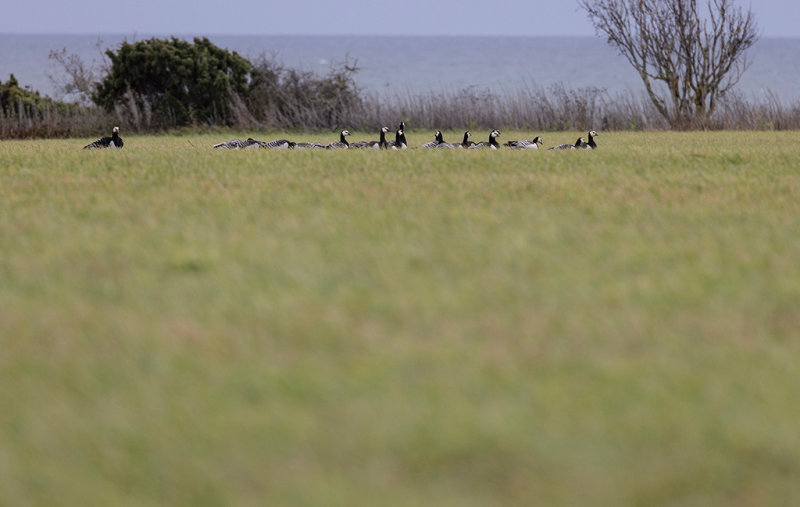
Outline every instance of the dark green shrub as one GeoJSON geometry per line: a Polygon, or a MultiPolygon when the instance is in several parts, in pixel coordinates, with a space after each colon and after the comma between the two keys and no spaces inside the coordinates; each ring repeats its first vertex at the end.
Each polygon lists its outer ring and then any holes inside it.
{"type": "Polygon", "coordinates": [[[8,81],[4,83],[0,82],[0,107],[4,117],[21,117],[33,115],[40,108],[55,103],[49,98],[40,96],[39,92],[30,90],[26,88],[21,88],[15,76],[11,74],[8,81]]]}
{"type": "Polygon", "coordinates": [[[219,48],[205,38],[195,38],[193,43],[174,38],[168,40],[155,38],[133,43],[124,42],[116,52],[109,50],[105,52],[112,63],[109,72],[98,85],[93,96],[94,102],[110,111],[119,106],[146,111],[155,119],[156,126],[179,126],[195,124],[231,124],[230,105],[234,96],[246,94],[251,68],[250,62],[236,53],[219,48]]]}

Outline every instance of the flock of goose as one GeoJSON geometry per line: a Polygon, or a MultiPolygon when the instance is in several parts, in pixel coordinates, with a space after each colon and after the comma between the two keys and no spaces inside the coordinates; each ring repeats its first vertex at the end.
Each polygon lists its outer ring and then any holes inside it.
{"type": "MultiPolygon", "coordinates": [[[[283,139],[266,142],[249,138],[244,141],[236,139],[212,145],[216,149],[340,149],[404,149],[408,147],[405,135],[405,123],[401,122],[396,131],[394,141],[387,141],[386,134],[391,130],[387,127],[382,127],[379,132],[379,140],[373,141],[348,142],[346,138],[352,134],[347,130],[341,131],[339,140],[326,144],[318,142],[295,142],[283,139]]],[[[488,142],[476,142],[470,141],[471,133],[466,131],[460,143],[449,143],[444,141],[442,132],[437,130],[434,140],[419,147],[425,149],[501,149],[497,139],[501,134],[499,130],[495,129],[490,132],[488,142]]],[[[114,126],[112,130],[112,136],[103,137],[85,146],[84,149],[110,148],[123,148],[123,142],[119,134],[119,127],[114,126]]],[[[588,141],[580,136],[575,143],[562,144],[548,148],[552,150],[583,149],[596,149],[597,145],[594,139],[598,134],[593,130],[587,133],[588,141]]],[[[543,139],[538,136],[529,141],[525,140],[510,141],[502,145],[511,149],[538,149],[543,143],[543,139]]]]}
{"type": "MultiPolygon", "coordinates": [[[[327,144],[319,142],[294,142],[287,139],[280,139],[267,142],[249,138],[243,141],[236,139],[212,145],[216,149],[334,149],[406,149],[408,146],[405,135],[405,123],[401,122],[396,131],[394,141],[386,140],[386,134],[390,131],[389,127],[382,127],[379,132],[379,139],[370,141],[348,142],[347,137],[351,135],[348,130],[341,130],[339,140],[327,144]]],[[[471,133],[466,131],[460,143],[450,143],[445,141],[441,131],[436,131],[434,140],[418,147],[424,149],[500,149],[501,147],[497,139],[501,134],[499,130],[493,129],[489,135],[488,142],[474,142],[470,140],[471,133]]],[[[548,148],[552,150],[585,149],[596,149],[597,145],[594,138],[599,134],[593,130],[587,133],[588,141],[583,137],[579,137],[575,143],[562,144],[548,148]]],[[[501,145],[513,149],[538,149],[543,143],[543,139],[537,136],[530,140],[524,140],[510,141],[501,145]]]]}

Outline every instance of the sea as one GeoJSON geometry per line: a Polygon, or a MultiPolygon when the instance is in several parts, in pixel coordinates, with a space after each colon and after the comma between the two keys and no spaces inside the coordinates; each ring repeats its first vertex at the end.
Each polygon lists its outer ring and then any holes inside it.
{"type": "MultiPolygon", "coordinates": [[[[610,93],[643,93],[642,82],[625,59],[599,37],[443,36],[309,36],[287,35],[213,35],[207,37],[217,45],[253,59],[263,55],[286,66],[322,74],[345,63],[357,66],[356,82],[365,92],[387,97],[456,92],[465,89],[502,95],[524,88],[562,86],[574,89],[592,87],[606,90],[610,93]]],[[[88,65],[102,65],[106,49],[116,49],[124,41],[132,42],[153,37],[169,37],[163,34],[91,34],[81,35],[59,34],[0,34],[0,80],[5,81],[12,72],[21,85],[60,99],[55,81],[64,76],[63,71],[49,56],[50,52],[62,50],[77,55],[88,65]]],[[[762,100],[768,96],[785,104],[796,104],[800,98],[800,38],[765,38],[759,40],[748,54],[748,68],[734,90],[748,99],[762,100]]],[[[196,35],[175,35],[180,38],[190,40],[196,35]]]]}

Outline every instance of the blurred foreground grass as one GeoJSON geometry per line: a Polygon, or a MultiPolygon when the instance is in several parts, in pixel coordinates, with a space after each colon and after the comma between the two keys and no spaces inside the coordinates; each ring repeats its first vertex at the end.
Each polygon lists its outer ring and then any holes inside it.
{"type": "MultiPolygon", "coordinates": [[[[0,504],[5,505],[732,505],[800,504],[800,367],[800,145],[797,133],[721,133],[612,133],[601,135],[597,152],[438,151],[362,152],[212,151],[209,146],[230,136],[129,137],[123,150],[90,152],[78,141],[0,142],[0,504]]],[[[573,141],[577,134],[545,134],[546,146],[573,141]]],[[[426,133],[409,137],[413,146],[433,139],[426,133]]],[[[503,132],[501,142],[532,135],[503,132]]]]}

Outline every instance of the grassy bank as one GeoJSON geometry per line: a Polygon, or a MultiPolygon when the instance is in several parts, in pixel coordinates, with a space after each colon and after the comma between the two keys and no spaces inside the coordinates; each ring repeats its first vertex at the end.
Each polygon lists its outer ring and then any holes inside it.
{"type": "MultiPolygon", "coordinates": [[[[79,148],[91,139],[0,143],[0,504],[17,505],[564,505],[785,505],[800,502],[799,370],[800,344],[800,180],[797,132],[723,133],[612,133],[599,136],[595,152],[438,151],[368,152],[212,151],[208,146],[231,136],[125,137],[124,150],[88,152],[79,148]]],[[[546,146],[575,140],[577,133],[545,135],[546,146]]],[[[433,139],[427,131],[408,136],[412,146],[433,139]]],[[[504,131],[500,142],[531,135],[504,131]]]]}

